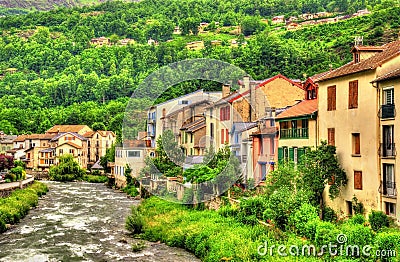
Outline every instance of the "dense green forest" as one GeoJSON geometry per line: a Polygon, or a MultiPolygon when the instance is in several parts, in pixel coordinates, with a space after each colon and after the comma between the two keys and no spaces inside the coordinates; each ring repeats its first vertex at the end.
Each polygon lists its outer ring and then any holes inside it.
{"type": "MultiPolygon", "coordinates": [[[[372,15],[354,18],[335,23],[307,27],[294,31],[288,31],[267,25],[259,26],[261,18],[282,13],[286,14],[318,11],[322,9],[341,11],[362,8],[368,5],[373,9],[379,9],[383,6],[392,5],[396,1],[351,1],[347,2],[346,9],[339,4],[332,5],[330,1],[286,1],[284,6],[281,1],[218,1],[145,0],[138,3],[109,2],[96,6],[69,9],[63,8],[47,12],[33,12],[26,15],[11,16],[0,19],[0,70],[2,74],[0,81],[0,130],[10,133],[42,132],[54,124],[93,124],[101,121],[107,129],[120,133],[124,111],[129,97],[143,79],[153,71],[167,64],[185,59],[206,57],[223,60],[245,69],[254,79],[264,79],[280,73],[292,78],[301,79],[343,64],[350,59],[349,51],[356,36],[364,36],[364,44],[379,44],[398,39],[400,7],[393,7],[376,11],[372,15]],[[204,34],[176,36],[171,33],[176,25],[189,32],[201,22],[220,22],[220,29],[212,28],[204,34]],[[231,35],[228,27],[239,24],[253,29],[245,40],[248,44],[233,48],[226,44],[227,40],[235,38],[244,39],[243,35],[231,35]],[[124,46],[117,45],[96,47],[90,45],[90,39],[105,35],[115,42],[126,37],[135,39],[136,44],[124,46]],[[198,39],[204,39],[206,48],[198,51],[191,51],[185,48],[186,43],[198,39]],[[210,46],[211,39],[223,40],[222,46],[210,46]],[[146,45],[149,38],[160,40],[160,45],[146,45]]],[[[201,88],[214,91],[219,85],[194,80],[174,88],[162,99],[174,97],[201,88]]]]}

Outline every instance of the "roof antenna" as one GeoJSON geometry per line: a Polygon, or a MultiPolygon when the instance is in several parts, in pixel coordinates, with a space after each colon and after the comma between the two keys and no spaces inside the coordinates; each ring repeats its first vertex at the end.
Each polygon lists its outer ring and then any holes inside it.
{"type": "Polygon", "coordinates": [[[363,36],[356,36],[355,39],[355,44],[354,42],[355,46],[363,46],[363,36]]]}

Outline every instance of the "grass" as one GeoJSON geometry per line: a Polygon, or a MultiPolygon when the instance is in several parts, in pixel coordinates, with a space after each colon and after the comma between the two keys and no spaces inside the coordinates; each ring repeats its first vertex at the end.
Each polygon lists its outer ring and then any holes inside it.
{"type": "Polygon", "coordinates": [[[32,185],[27,188],[15,190],[9,197],[0,199],[0,232],[6,231],[6,224],[15,224],[19,222],[22,218],[26,216],[31,207],[35,207],[38,203],[39,197],[46,193],[48,189],[46,185],[35,181],[32,185]]]}

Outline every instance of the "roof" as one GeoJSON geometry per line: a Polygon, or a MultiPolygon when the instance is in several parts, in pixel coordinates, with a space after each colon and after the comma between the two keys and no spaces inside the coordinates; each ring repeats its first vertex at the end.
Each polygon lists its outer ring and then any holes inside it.
{"type": "Polygon", "coordinates": [[[318,80],[326,75],[332,71],[330,69],[329,71],[321,72],[323,73],[316,74],[310,77],[309,78],[315,82],[315,81],[319,81],[318,80]]]}
{"type": "Polygon", "coordinates": [[[77,133],[83,129],[84,128],[89,126],[86,125],[56,125],[46,131],[46,133],[50,133],[71,132],[77,133]]]}
{"type": "Polygon", "coordinates": [[[91,138],[95,132],[96,131],[89,131],[83,134],[83,136],[87,138],[91,138]]]}
{"type": "Polygon", "coordinates": [[[60,147],[66,144],[67,144],[73,147],[78,149],[82,149],[82,146],[76,145],[76,144],[69,141],[60,145],[57,146],[60,147]]]}
{"type": "Polygon", "coordinates": [[[144,140],[124,140],[123,142],[123,146],[124,150],[125,148],[136,147],[146,147],[146,141],[144,140]]]}
{"type": "Polygon", "coordinates": [[[239,132],[237,133],[243,132],[250,129],[255,127],[259,125],[255,122],[236,122],[233,124],[234,132],[239,132]]]}
{"type": "Polygon", "coordinates": [[[200,118],[200,119],[194,121],[186,124],[184,125],[180,128],[181,130],[188,129],[206,120],[204,118],[200,118]]]}
{"type": "Polygon", "coordinates": [[[400,54],[400,40],[398,40],[393,42],[386,44],[380,47],[383,51],[376,54],[368,58],[357,63],[352,61],[343,66],[336,69],[332,71],[328,74],[322,77],[317,81],[323,81],[331,79],[338,77],[352,74],[368,70],[374,70],[383,63],[388,60],[400,54]]]}
{"type": "MultiPolygon", "coordinates": [[[[303,89],[303,87],[300,82],[292,80],[286,77],[281,74],[279,74],[267,79],[256,86],[255,89],[257,89],[279,78],[283,79],[287,81],[293,85],[299,87],[297,88],[303,89]]],[[[230,99],[229,102],[232,102],[240,98],[241,97],[245,96],[250,93],[250,90],[248,90],[230,99]]]]}
{"type": "Polygon", "coordinates": [[[100,159],[90,168],[93,169],[104,169],[100,164],[100,159]]]}
{"type": "Polygon", "coordinates": [[[203,104],[211,104],[212,102],[206,99],[204,99],[190,104],[183,107],[172,112],[168,114],[164,117],[161,117],[161,119],[168,118],[181,112],[182,112],[188,108],[203,104]]]}
{"type": "Polygon", "coordinates": [[[0,139],[0,143],[11,143],[19,136],[15,135],[4,135],[2,139],[0,139]]]}
{"type": "Polygon", "coordinates": [[[275,127],[265,127],[260,130],[256,130],[258,131],[252,133],[253,137],[255,135],[275,135],[277,133],[278,129],[278,128],[274,126],[275,127]]]}
{"type": "Polygon", "coordinates": [[[52,139],[55,135],[56,134],[32,134],[28,135],[21,135],[14,139],[14,142],[24,142],[26,140],[48,140],[52,139]]]}
{"type": "Polygon", "coordinates": [[[381,46],[354,46],[352,49],[353,52],[354,50],[361,51],[365,51],[378,52],[383,51],[383,47],[381,46]]]}
{"type": "Polygon", "coordinates": [[[53,152],[55,148],[48,148],[41,150],[38,152],[44,152],[42,153],[49,152],[53,152]]]}
{"type": "Polygon", "coordinates": [[[67,134],[73,135],[74,136],[81,140],[85,141],[88,140],[88,139],[83,136],[80,135],[74,132],[67,132],[65,133],[60,133],[54,136],[51,140],[52,141],[56,141],[63,136],[67,134]]]}
{"type": "Polygon", "coordinates": [[[317,98],[312,100],[304,100],[301,102],[291,107],[277,116],[276,120],[282,119],[291,118],[310,115],[314,113],[318,110],[318,102],[317,98]]]}
{"type": "Polygon", "coordinates": [[[199,123],[194,126],[191,127],[187,129],[187,132],[194,132],[198,130],[206,127],[205,118],[204,121],[203,121],[199,123]]]}
{"type": "Polygon", "coordinates": [[[378,77],[372,81],[373,82],[371,83],[378,82],[391,79],[398,78],[400,77],[400,68],[398,68],[394,70],[387,73],[383,75],[378,77]]]}

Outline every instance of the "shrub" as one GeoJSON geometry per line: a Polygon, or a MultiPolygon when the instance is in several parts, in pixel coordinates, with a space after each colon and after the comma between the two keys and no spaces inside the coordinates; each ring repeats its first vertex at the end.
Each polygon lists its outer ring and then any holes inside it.
{"type": "Polygon", "coordinates": [[[309,239],[312,240],[316,239],[315,238],[317,225],[321,222],[319,218],[315,218],[313,219],[308,221],[305,226],[304,231],[304,236],[309,239]]]}
{"type": "Polygon", "coordinates": [[[137,208],[138,207],[133,206],[132,209],[131,215],[127,217],[125,226],[127,227],[125,228],[133,234],[138,234],[142,232],[143,224],[143,218],[141,214],[139,212],[137,208]]]}
{"type": "MultiPolygon", "coordinates": [[[[373,238],[373,233],[371,229],[361,224],[353,224],[347,223],[342,226],[341,230],[343,234],[347,237],[346,245],[356,245],[361,248],[367,245],[371,245],[373,238]]],[[[361,254],[361,249],[360,252],[361,254]]]]}
{"type": "Polygon", "coordinates": [[[362,225],[364,224],[366,220],[364,216],[360,214],[356,214],[347,221],[351,224],[358,224],[362,225]]]}
{"type": "Polygon", "coordinates": [[[381,228],[390,226],[389,225],[389,219],[387,215],[381,211],[372,211],[370,215],[369,216],[369,222],[371,226],[372,229],[376,232],[380,230],[381,228]]]}
{"type": "Polygon", "coordinates": [[[137,197],[135,196],[139,195],[139,191],[137,190],[135,186],[131,185],[129,185],[125,187],[121,190],[124,192],[133,197],[137,197]]]}
{"type": "Polygon", "coordinates": [[[352,207],[355,214],[364,214],[365,211],[364,206],[361,202],[359,202],[357,198],[354,196],[352,200],[352,207]]]}
{"type": "Polygon", "coordinates": [[[337,236],[340,232],[335,226],[335,225],[329,222],[321,221],[316,225],[315,232],[315,242],[317,246],[322,246],[327,244],[328,243],[335,243],[337,238],[337,236]]]}
{"type": "Polygon", "coordinates": [[[238,212],[238,208],[234,207],[230,205],[226,205],[219,208],[218,212],[221,216],[226,217],[233,217],[237,216],[238,212]]]}
{"type": "Polygon", "coordinates": [[[241,201],[239,207],[239,215],[245,216],[249,216],[254,215],[257,219],[262,219],[264,210],[266,209],[266,202],[264,198],[259,196],[255,197],[254,197],[244,200],[241,201]]]}
{"type": "Polygon", "coordinates": [[[303,236],[306,236],[308,232],[307,233],[306,225],[308,222],[313,220],[318,219],[317,209],[313,206],[311,204],[305,203],[303,204],[302,204],[299,210],[294,213],[292,213],[289,217],[288,225],[297,233],[298,233],[303,236]]]}
{"type": "Polygon", "coordinates": [[[95,175],[84,175],[82,179],[84,181],[86,181],[90,183],[104,183],[108,182],[108,180],[107,176],[95,175]]]}
{"type": "Polygon", "coordinates": [[[338,218],[336,213],[332,208],[325,206],[323,209],[323,220],[329,222],[333,222],[337,221],[337,217],[338,218]]]}
{"type": "Polygon", "coordinates": [[[376,237],[375,238],[375,249],[380,251],[380,252],[384,251],[387,253],[385,258],[382,253],[382,255],[381,259],[383,260],[381,261],[398,261],[398,257],[395,256],[398,255],[400,251],[400,233],[398,232],[381,232],[383,233],[378,233],[376,237]],[[395,255],[394,257],[390,257],[389,253],[390,251],[391,255],[395,255]]]}

